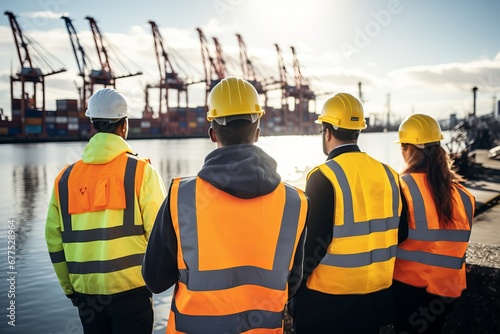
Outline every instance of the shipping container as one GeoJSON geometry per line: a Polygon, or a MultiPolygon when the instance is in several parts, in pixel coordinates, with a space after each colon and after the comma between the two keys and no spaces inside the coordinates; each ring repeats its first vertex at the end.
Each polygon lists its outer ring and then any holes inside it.
{"type": "Polygon", "coordinates": [[[77,100],[71,99],[66,99],[62,100],[56,100],[56,105],[57,111],[78,111],[78,105],[77,100]]]}
{"type": "Polygon", "coordinates": [[[25,125],[42,125],[42,118],[25,118],[25,125]]]}
{"type": "Polygon", "coordinates": [[[21,132],[21,128],[19,127],[9,127],[9,133],[7,134],[12,135],[19,135],[21,132]]]}
{"type": "Polygon", "coordinates": [[[57,135],[57,131],[54,127],[54,129],[49,129],[47,128],[46,130],[47,136],[52,137],[57,135]]]}
{"type": "Polygon", "coordinates": [[[140,134],[141,132],[141,128],[133,127],[135,128],[130,128],[129,131],[131,134],[140,134]]]}
{"type": "Polygon", "coordinates": [[[12,109],[15,109],[20,110],[21,108],[21,99],[13,99],[11,100],[12,102],[12,109]]]}
{"type": "Polygon", "coordinates": [[[68,116],[67,118],[67,122],[70,123],[77,123],[77,124],[79,123],[79,119],[77,117],[73,116],[68,116]]]}
{"type": "Polygon", "coordinates": [[[56,116],[56,123],[62,123],[66,124],[68,121],[68,120],[67,116],[56,116]]]}
{"type": "Polygon", "coordinates": [[[28,134],[40,134],[42,131],[42,127],[39,125],[26,125],[25,128],[25,133],[28,134]]]}
{"type": "Polygon", "coordinates": [[[30,118],[34,117],[35,118],[41,118],[42,116],[42,114],[41,110],[35,109],[25,109],[25,116],[26,118],[30,118]]]}

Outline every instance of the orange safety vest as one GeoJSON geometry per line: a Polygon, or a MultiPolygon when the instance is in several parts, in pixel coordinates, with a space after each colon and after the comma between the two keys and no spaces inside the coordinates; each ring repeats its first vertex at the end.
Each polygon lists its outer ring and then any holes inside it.
{"type": "Polygon", "coordinates": [[[145,285],[140,271],[146,243],[142,221],[137,202],[142,184],[144,168],[148,161],[125,153],[106,164],[85,164],[81,160],[67,167],[56,180],[55,194],[59,201],[61,220],[61,232],[64,250],[49,255],[54,264],[65,261],[75,291],[84,292],[96,284],[110,293],[116,293],[145,285]],[[102,215],[98,228],[89,226],[89,222],[95,225],[95,215],[92,219],[88,214],[100,211],[102,215]],[[106,212],[120,210],[121,221],[110,220],[106,212]],[[128,278],[123,280],[123,274],[128,278]]]}
{"type": "Polygon", "coordinates": [[[346,154],[342,154],[317,167],[331,183],[334,189],[334,210],[332,240],[319,264],[312,272],[307,281],[308,289],[336,295],[353,294],[366,294],[386,289],[391,285],[396,253],[398,228],[402,204],[400,193],[398,174],[392,169],[362,152],[354,152],[346,154]]]}
{"type": "Polygon", "coordinates": [[[177,236],[179,280],[175,289],[166,333],[283,333],[283,312],[288,296],[288,279],[297,245],[304,227],[307,213],[307,198],[301,190],[282,183],[270,194],[251,199],[241,199],[219,190],[200,178],[175,178],[170,189],[170,209],[173,226],[177,236]]]}
{"type": "Polygon", "coordinates": [[[450,224],[443,227],[439,225],[438,217],[430,189],[426,182],[426,173],[410,173],[402,177],[402,187],[408,206],[408,238],[398,246],[394,276],[395,280],[417,287],[425,287],[429,293],[447,297],[459,297],[466,286],[465,255],[471,231],[475,204],[475,199],[461,184],[454,184],[452,189],[454,208],[450,224]]]}

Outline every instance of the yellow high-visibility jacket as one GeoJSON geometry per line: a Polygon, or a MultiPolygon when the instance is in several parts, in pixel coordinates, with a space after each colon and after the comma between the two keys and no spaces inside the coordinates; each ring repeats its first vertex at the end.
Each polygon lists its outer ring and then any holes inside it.
{"type": "Polygon", "coordinates": [[[397,245],[397,234],[402,207],[398,174],[392,169],[362,152],[352,152],[339,155],[317,167],[332,184],[334,191],[334,211],[332,240],[328,247],[327,252],[318,265],[307,279],[307,288],[329,294],[365,294],[385,289],[391,286],[397,245]]]}
{"type": "Polygon", "coordinates": [[[148,160],[135,157],[129,145],[120,137],[114,134],[98,133],[89,141],[81,160],[64,168],[56,178],[46,221],[46,238],[49,254],[60,283],[65,293],[69,295],[75,292],[87,294],[113,294],[145,286],[141,271],[141,267],[147,241],[158,210],[166,195],[164,184],[156,170],[150,165],[148,160]]]}
{"type": "Polygon", "coordinates": [[[170,316],[166,333],[282,333],[284,308],[288,298],[288,279],[299,240],[304,228],[307,214],[307,198],[302,191],[281,182],[274,191],[266,195],[248,199],[238,198],[216,188],[199,177],[173,179],[170,196],[170,211],[178,245],[179,281],[174,292],[170,316]]]}
{"type": "Polygon", "coordinates": [[[454,208],[450,223],[444,226],[440,224],[430,188],[427,183],[425,173],[412,173],[402,176],[401,184],[405,198],[408,204],[408,238],[398,246],[394,275],[394,279],[413,286],[425,288],[431,294],[449,297],[459,297],[466,286],[465,254],[470,236],[475,206],[475,198],[461,184],[454,184],[451,190],[452,192],[454,208]]]}

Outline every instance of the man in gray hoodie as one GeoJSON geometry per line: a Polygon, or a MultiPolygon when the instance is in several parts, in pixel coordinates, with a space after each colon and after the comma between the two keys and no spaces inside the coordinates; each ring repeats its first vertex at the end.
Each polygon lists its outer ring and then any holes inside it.
{"type": "Polygon", "coordinates": [[[237,333],[253,330],[267,330],[277,333],[283,332],[283,315],[288,298],[294,294],[300,283],[302,272],[303,250],[308,201],[303,191],[282,182],[276,171],[276,161],[254,144],[260,135],[259,120],[263,113],[255,88],[245,80],[232,77],[221,80],[210,93],[207,119],[211,122],[209,137],[218,147],[206,157],[204,165],[196,177],[177,178],[172,181],[168,195],[158,213],[149,241],[143,264],[143,276],[149,289],[154,293],[161,293],[175,284],[167,329],[167,333],[183,332],[192,333],[237,333]]]}

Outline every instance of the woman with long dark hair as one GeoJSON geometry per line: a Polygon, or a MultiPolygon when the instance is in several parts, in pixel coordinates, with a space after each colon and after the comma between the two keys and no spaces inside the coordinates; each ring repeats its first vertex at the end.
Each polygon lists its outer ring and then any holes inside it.
{"type": "Polygon", "coordinates": [[[443,138],[439,124],[432,117],[422,114],[415,114],[406,118],[400,125],[398,141],[401,145],[402,153],[406,166],[401,174],[401,186],[406,214],[402,215],[400,226],[393,285],[395,308],[394,324],[396,333],[441,333],[444,323],[456,300],[466,287],[465,254],[469,240],[475,206],[475,199],[459,182],[464,180],[452,168],[452,162],[440,143],[443,138]]]}

